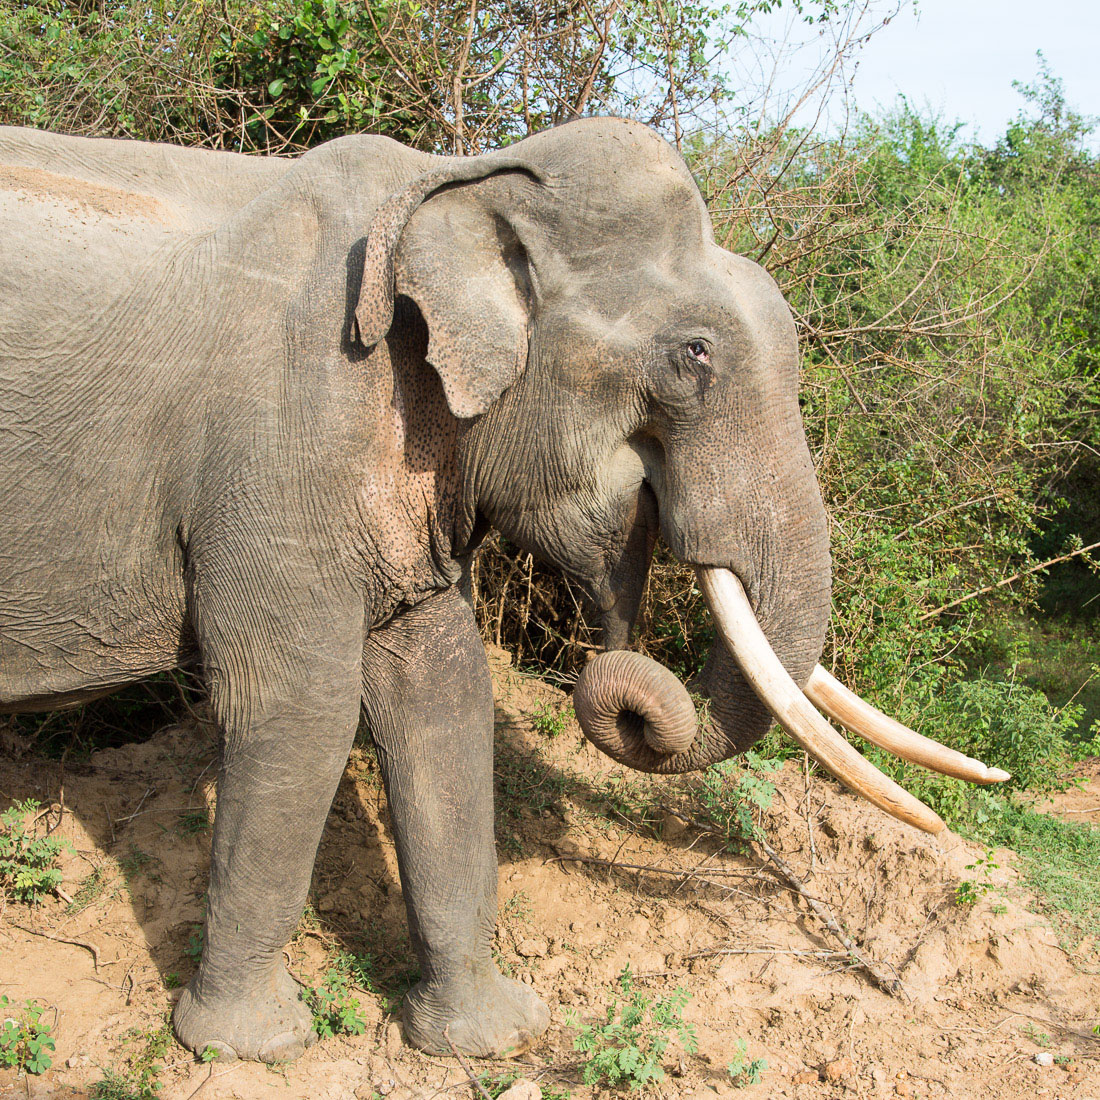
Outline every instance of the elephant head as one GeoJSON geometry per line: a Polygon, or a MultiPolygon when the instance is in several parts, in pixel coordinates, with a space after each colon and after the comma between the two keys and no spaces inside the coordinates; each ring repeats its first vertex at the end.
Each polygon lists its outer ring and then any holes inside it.
{"type": "Polygon", "coordinates": [[[714,244],[707,209],[686,167],[671,146],[639,123],[590,118],[535,135],[501,153],[439,164],[387,200],[370,231],[357,323],[363,343],[377,341],[390,326],[395,293],[414,302],[428,329],[427,357],[439,376],[450,411],[461,421],[454,545],[471,548],[489,526],[583,584],[602,611],[606,651],[587,665],[575,690],[575,710],[586,735],[618,761],[650,772],[682,772],[726,759],[759,741],[775,717],[813,756],[858,791],[904,819],[936,832],[943,822],[875,769],[826,723],[803,691],[840,722],[912,759],[985,783],[1008,777],[901,728],[845,691],[818,666],[830,612],[830,565],[826,516],[807,446],[797,398],[798,350],[792,316],[774,281],[761,267],[714,244]],[[708,702],[706,720],[698,724],[688,693],[671,674],[640,654],[625,652],[658,533],[678,559],[695,567],[719,634],[696,686],[708,702]]]}

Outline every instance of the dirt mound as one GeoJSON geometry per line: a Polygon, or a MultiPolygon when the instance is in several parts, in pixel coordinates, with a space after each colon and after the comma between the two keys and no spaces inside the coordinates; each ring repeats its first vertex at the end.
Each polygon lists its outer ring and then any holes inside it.
{"type": "MultiPolygon", "coordinates": [[[[561,693],[514,671],[495,653],[501,923],[498,944],[501,967],[534,986],[553,1009],[553,1025],[542,1043],[518,1063],[478,1062],[476,1071],[536,1078],[544,1089],[586,1098],[569,1010],[582,1022],[602,1022],[628,963],[635,989],[658,999],[681,987],[692,995],[683,1012],[699,1038],[695,1055],[670,1047],[664,1096],[869,1097],[884,1096],[1100,1099],[1100,1042],[1090,1033],[1100,1007],[1100,977],[1077,970],[1016,880],[1011,853],[988,854],[951,833],[926,838],[791,763],[773,777],[778,791],[765,819],[768,848],[734,851],[714,832],[715,813],[678,778],[638,777],[595,753],[565,717],[561,693]],[[727,1071],[739,1044],[768,1063],[760,1083],[736,1090],[727,1071]]],[[[277,1097],[341,1100],[472,1092],[458,1064],[404,1047],[393,1008],[415,975],[381,782],[370,750],[356,749],[332,809],[314,876],[312,906],[288,952],[292,970],[307,986],[321,983],[336,951],[354,952],[363,1034],[326,1039],[285,1070],[250,1064],[203,1066],[165,1036],[165,1017],[192,968],[202,920],[217,743],[210,728],[190,721],[137,745],[101,752],[85,764],[64,766],[24,752],[0,764],[2,802],[38,797],[73,848],[64,855],[62,892],[35,909],[10,903],[0,916],[0,990],[15,1001],[37,998],[57,1040],[54,1067],[38,1079],[0,1071],[0,1096],[81,1097],[108,1070],[159,1081],[164,1100],[277,1097]]]]}

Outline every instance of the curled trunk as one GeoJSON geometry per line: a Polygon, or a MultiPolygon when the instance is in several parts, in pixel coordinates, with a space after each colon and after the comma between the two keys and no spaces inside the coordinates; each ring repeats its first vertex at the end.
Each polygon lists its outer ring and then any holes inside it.
{"type": "Polygon", "coordinates": [[[710,711],[697,726],[692,699],[671,673],[642,655],[621,651],[606,653],[591,661],[578,680],[573,699],[578,718],[587,736],[614,759],[640,770],[664,773],[685,771],[722,760],[751,745],[766,729],[771,716],[820,764],[856,792],[895,817],[933,834],[942,830],[945,824],[934,812],[877,769],[832,728],[815,707],[815,702],[854,732],[900,756],[946,774],[981,783],[1003,782],[1009,775],[924,738],[875,710],[815,665],[798,683],[767,641],[739,579],[726,569],[698,569],[699,582],[716,623],[720,643],[713,650],[703,677],[725,676],[718,689],[710,691],[710,711]],[[736,675],[735,690],[730,690],[730,679],[736,675]]]}
{"type": "Polygon", "coordinates": [[[721,644],[714,646],[696,687],[702,691],[703,713],[698,717],[692,697],[674,674],[647,656],[632,651],[620,650],[605,652],[590,660],[579,676],[572,698],[578,721],[588,739],[616,761],[637,770],[660,774],[676,774],[700,769],[729,758],[752,746],[766,732],[772,717],[744,682],[739,669],[721,644]],[[712,684],[722,684],[725,690],[706,690],[712,684]]]}

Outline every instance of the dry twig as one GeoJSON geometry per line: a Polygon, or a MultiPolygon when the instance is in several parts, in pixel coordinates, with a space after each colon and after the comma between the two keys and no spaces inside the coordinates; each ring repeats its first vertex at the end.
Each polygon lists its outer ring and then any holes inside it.
{"type": "Polygon", "coordinates": [[[50,940],[84,948],[92,953],[95,972],[98,972],[100,961],[98,948],[89,942],[82,940],[60,936],[34,929],[16,922],[11,922],[11,926],[29,934],[50,940]]]}
{"type": "Polygon", "coordinates": [[[450,1038],[448,1025],[444,1027],[443,1035],[462,1068],[467,1074],[469,1081],[475,1088],[484,1100],[493,1100],[475,1075],[471,1066],[450,1038]]]}

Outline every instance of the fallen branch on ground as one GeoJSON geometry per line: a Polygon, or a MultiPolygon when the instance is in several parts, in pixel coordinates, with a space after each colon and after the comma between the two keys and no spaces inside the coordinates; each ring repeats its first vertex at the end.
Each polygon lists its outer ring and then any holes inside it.
{"type": "Polygon", "coordinates": [[[813,913],[842,944],[853,961],[868,974],[874,984],[883,991],[894,996],[906,996],[903,985],[897,977],[886,972],[883,965],[861,953],[850,936],[845,933],[838,920],[827,905],[808,893],[803,883],[796,877],[791,869],[765,840],[759,836],[754,839],[754,844],[760,848],[770,864],[788,887],[804,899],[813,913]]]}
{"type": "Polygon", "coordinates": [[[458,1060],[464,1072],[466,1072],[470,1082],[484,1100],[492,1100],[492,1098],[482,1085],[479,1078],[475,1075],[471,1066],[463,1056],[449,1036],[449,1024],[444,1029],[443,1034],[454,1055],[458,1060]]]}
{"type": "MultiPolygon", "coordinates": [[[[813,913],[831,934],[838,939],[855,965],[865,971],[875,986],[892,996],[906,996],[903,985],[897,977],[886,972],[884,966],[861,952],[852,939],[843,929],[838,919],[826,903],[810,894],[803,883],[775,850],[760,834],[748,841],[762,853],[767,864],[782,884],[805,901],[813,913]]],[[[728,837],[678,810],[662,804],[659,808],[697,829],[728,842],[728,837]]]]}
{"type": "Polygon", "coordinates": [[[100,963],[99,956],[99,949],[92,944],[82,940],[58,936],[53,934],[33,929],[16,922],[11,922],[10,926],[32,935],[58,942],[80,947],[92,952],[95,972],[98,972],[100,963]]]}

